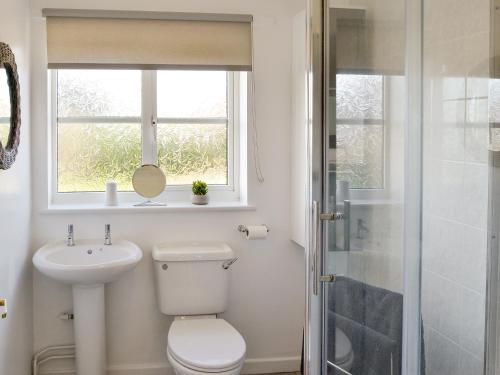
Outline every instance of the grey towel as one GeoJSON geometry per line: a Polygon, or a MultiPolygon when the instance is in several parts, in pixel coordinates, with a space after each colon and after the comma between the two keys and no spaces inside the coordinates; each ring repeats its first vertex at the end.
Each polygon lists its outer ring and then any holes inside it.
{"type": "MultiPolygon", "coordinates": [[[[328,300],[329,305],[328,324],[328,359],[334,363],[335,353],[335,326],[341,329],[351,341],[354,354],[354,362],[351,371],[352,375],[386,375],[390,374],[401,375],[401,359],[403,298],[401,294],[373,286],[345,277],[339,277],[336,282],[330,284],[328,300]]],[[[422,360],[422,375],[424,374],[424,360],[422,360]]],[[[340,371],[329,371],[336,375],[340,371]]]]}
{"type": "MultiPolygon", "coordinates": [[[[341,329],[351,341],[355,357],[350,373],[357,375],[383,375],[400,374],[400,349],[398,341],[392,339],[368,327],[357,322],[336,314],[330,311],[329,314],[329,338],[335,337],[335,326],[341,329]]],[[[334,340],[329,340],[328,356],[331,362],[335,363],[335,353],[334,340]]],[[[343,375],[342,371],[332,371],[336,375],[343,375]]]]}
{"type": "MultiPolygon", "coordinates": [[[[373,286],[345,277],[338,277],[337,281],[329,285],[328,294],[327,338],[328,342],[327,355],[329,361],[335,363],[335,327],[339,328],[344,332],[351,342],[354,355],[354,360],[350,373],[354,375],[401,375],[401,367],[402,325],[403,298],[401,294],[373,286]]],[[[421,325],[421,370],[420,375],[425,375],[425,364],[423,332],[423,325],[421,325]]],[[[345,375],[345,373],[328,367],[328,375],[345,375]]]]}

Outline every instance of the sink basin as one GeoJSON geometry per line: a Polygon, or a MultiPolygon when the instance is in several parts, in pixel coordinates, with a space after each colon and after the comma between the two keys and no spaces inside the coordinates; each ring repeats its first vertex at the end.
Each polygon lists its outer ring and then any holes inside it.
{"type": "Polygon", "coordinates": [[[42,273],[51,278],[66,284],[77,284],[81,285],[102,284],[117,280],[123,273],[135,267],[142,258],[142,252],[140,248],[132,242],[126,241],[117,241],[110,245],[103,245],[102,241],[94,240],[79,240],[74,246],[68,247],[64,241],[60,241],[49,243],[38,250],[33,257],[33,262],[36,268],[42,273]]]}
{"type": "Polygon", "coordinates": [[[111,245],[104,245],[102,240],[77,240],[75,246],[68,247],[65,241],[60,241],[49,243],[38,250],[33,257],[33,264],[43,274],[53,279],[63,283],[72,285],[73,302],[76,369],[77,375],[106,375],[106,366],[105,309],[105,284],[116,280],[126,272],[136,266],[142,258],[143,254],[140,248],[132,242],[124,241],[116,241],[111,245]]]}

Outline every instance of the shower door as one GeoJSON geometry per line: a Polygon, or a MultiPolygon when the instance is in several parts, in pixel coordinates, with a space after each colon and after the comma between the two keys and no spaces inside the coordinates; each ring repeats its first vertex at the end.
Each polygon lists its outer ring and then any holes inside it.
{"type": "MultiPolygon", "coordinates": [[[[311,180],[310,190],[311,216],[309,228],[310,247],[308,313],[309,325],[306,332],[306,367],[309,374],[396,375],[416,375],[420,369],[419,358],[408,359],[409,351],[417,358],[420,352],[420,330],[413,326],[420,323],[418,302],[412,306],[409,301],[418,300],[418,274],[406,267],[410,252],[407,240],[418,225],[409,228],[407,200],[412,191],[404,191],[409,181],[404,168],[409,165],[409,141],[407,108],[409,98],[406,54],[407,0],[368,0],[360,1],[330,0],[311,0],[309,18],[310,63],[309,86],[309,100],[311,180]],[[412,335],[412,349],[402,343],[412,335]],[[416,275],[417,280],[407,279],[416,275]]],[[[410,141],[418,145],[418,136],[410,141]]],[[[418,258],[413,260],[418,269],[418,258]]]]}

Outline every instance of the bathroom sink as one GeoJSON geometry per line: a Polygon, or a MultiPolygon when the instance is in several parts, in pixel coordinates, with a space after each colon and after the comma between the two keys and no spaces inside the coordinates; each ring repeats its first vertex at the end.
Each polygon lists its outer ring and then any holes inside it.
{"type": "Polygon", "coordinates": [[[102,240],[77,240],[75,246],[68,246],[66,241],[60,241],[49,243],[38,250],[33,257],[33,264],[40,272],[49,277],[60,282],[72,285],[76,360],[77,375],[106,375],[105,304],[105,284],[116,280],[126,272],[135,267],[143,257],[142,250],[132,242],[122,240],[114,241],[112,245],[104,245],[102,240]]]}
{"type": "Polygon", "coordinates": [[[104,245],[100,240],[80,240],[73,246],[67,246],[65,241],[52,242],[39,249],[35,254],[33,258],[33,263],[38,270],[45,275],[53,279],[67,284],[82,285],[103,284],[117,280],[123,273],[135,267],[142,258],[142,252],[140,248],[132,242],[124,241],[117,241],[110,245],[104,245]]]}

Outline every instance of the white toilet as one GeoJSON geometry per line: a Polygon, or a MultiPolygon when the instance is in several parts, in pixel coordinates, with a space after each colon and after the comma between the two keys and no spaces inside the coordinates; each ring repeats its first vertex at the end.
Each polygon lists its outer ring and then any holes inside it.
{"type": "Polygon", "coordinates": [[[351,343],[349,339],[346,335],[340,328],[336,327],[335,330],[335,365],[348,372],[352,369],[352,367],[354,360],[354,354],[351,343]]]}
{"type": "Polygon", "coordinates": [[[246,351],[246,344],[240,333],[225,320],[218,318],[216,314],[223,312],[227,307],[229,287],[229,268],[235,259],[233,251],[227,244],[215,242],[179,242],[175,243],[166,243],[154,246],[153,253],[158,304],[162,313],[175,317],[168,334],[167,357],[177,375],[198,375],[207,374],[238,375],[243,365],[246,351]]]}

